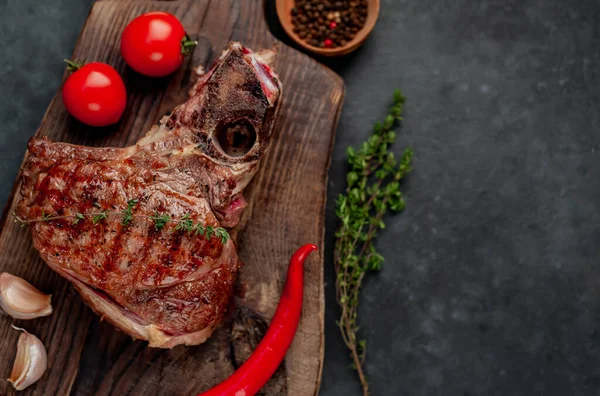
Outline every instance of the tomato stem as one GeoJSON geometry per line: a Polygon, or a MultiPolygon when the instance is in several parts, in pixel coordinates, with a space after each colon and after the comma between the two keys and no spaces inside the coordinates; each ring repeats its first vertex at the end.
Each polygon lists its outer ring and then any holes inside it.
{"type": "Polygon", "coordinates": [[[64,59],[64,61],[67,65],[67,69],[72,72],[74,72],[80,69],[83,65],[84,64],[77,60],[74,60],[64,59]]]}
{"type": "Polygon", "coordinates": [[[194,40],[192,40],[187,34],[182,38],[181,43],[181,52],[183,55],[187,55],[191,53],[193,49],[198,43],[198,41],[194,40]]]}

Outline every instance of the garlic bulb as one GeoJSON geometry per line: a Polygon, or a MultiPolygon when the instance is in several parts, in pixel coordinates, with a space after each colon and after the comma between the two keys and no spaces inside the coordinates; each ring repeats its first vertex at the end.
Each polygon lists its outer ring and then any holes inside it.
{"type": "Polygon", "coordinates": [[[44,373],[47,367],[47,356],[45,348],[41,341],[35,336],[20,328],[12,327],[23,332],[18,339],[17,352],[12,372],[8,381],[12,383],[13,387],[17,390],[23,390],[37,381],[44,373]]]}
{"type": "Polygon", "coordinates": [[[10,316],[17,319],[33,319],[38,317],[50,315],[52,313],[51,296],[42,293],[29,283],[21,278],[12,275],[8,273],[0,273],[0,307],[10,316]]]}

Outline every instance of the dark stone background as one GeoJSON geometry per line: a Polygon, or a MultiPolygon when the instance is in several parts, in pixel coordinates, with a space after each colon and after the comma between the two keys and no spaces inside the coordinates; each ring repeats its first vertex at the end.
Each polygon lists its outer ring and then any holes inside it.
{"type": "MultiPolygon", "coordinates": [[[[373,122],[383,117],[394,87],[401,87],[408,98],[404,123],[397,150],[409,144],[416,153],[415,169],[404,188],[408,204],[405,213],[389,219],[377,245],[387,259],[381,273],[368,279],[362,294],[361,320],[368,345],[367,369],[375,395],[597,395],[600,384],[600,1],[592,0],[383,0],[381,17],[373,34],[357,53],[329,63],[344,79],[348,88],[331,169],[327,226],[329,247],[335,226],[333,200],[344,187],[345,149],[366,139],[373,122]]],[[[0,0],[0,125],[0,202],[5,203],[25,150],[59,84],[63,70],[60,60],[69,55],[92,2],[88,0],[0,0]]],[[[333,272],[329,259],[326,268],[327,287],[326,358],[321,396],[359,395],[359,389],[334,323],[338,313],[333,294],[333,272]]],[[[277,27],[270,9],[270,21],[277,27]]]]}

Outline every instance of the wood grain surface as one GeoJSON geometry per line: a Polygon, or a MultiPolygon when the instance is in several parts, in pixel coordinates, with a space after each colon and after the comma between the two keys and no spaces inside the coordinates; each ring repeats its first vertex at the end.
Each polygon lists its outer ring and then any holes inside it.
{"type": "MultiPolygon", "coordinates": [[[[23,277],[44,291],[53,294],[54,315],[29,321],[18,321],[0,315],[0,349],[5,358],[0,360],[0,376],[7,378],[10,374],[19,333],[11,328],[11,324],[23,327],[40,338],[48,349],[49,369],[39,382],[20,394],[27,395],[190,395],[207,389],[231,374],[258,341],[267,323],[260,318],[271,318],[278,302],[290,254],[301,244],[311,242],[323,245],[327,172],[344,90],[342,81],[337,75],[297,51],[280,44],[275,66],[284,85],[283,101],[270,150],[253,182],[245,194],[250,203],[237,238],[240,256],[245,265],[239,275],[240,292],[230,316],[210,340],[203,345],[162,350],[148,348],[146,343],[132,340],[98,318],[82,301],[69,283],[47,267],[32,246],[29,231],[15,223],[10,215],[19,197],[20,181],[16,181],[11,198],[0,222],[0,270],[23,277]]],[[[120,123],[106,128],[89,128],[67,115],[59,92],[51,103],[36,135],[56,140],[91,146],[125,146],[133,144],[163,115],[186,99],[193,67],[200,64],[208,67],[231,40],[240,41],[254,49],[274,46],[275,41],[267,29],[262,2],[254,0],[215,0],[121,1],[103,0],[95,3],[77,42],[73,57],[87,61],[104,61],[114,66],[123,76],[128,92],[128,106],[120,123]],[[126,67],[118,49],[121,32],[131,19],[150,10],[165,10],[177,16],[191,36],[198,39],[199,45],[181,69],[173,76],[157,79],[142,77],[126,67]]],[[[323,250],[310,258],[306,265],[305,303],[300,326],[283,368],[262,394],[314,395],[318,392],[323,361],[324,335],[323,250]]],[[[15,394],[8,381],[0,381],[0,395],[15,394]]]]}

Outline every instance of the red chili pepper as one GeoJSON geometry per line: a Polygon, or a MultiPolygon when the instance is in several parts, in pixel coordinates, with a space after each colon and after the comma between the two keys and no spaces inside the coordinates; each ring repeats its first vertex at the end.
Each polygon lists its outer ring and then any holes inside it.
{"type": "Polygon", "coordinates": [[[264,337],[253,353],[245,363],[227,379],[223,382],[198,396],[253,396],[268,382],[283,360],[296,332],[300,319],[303,299],[304,275],[303,264],[308,255],[318,248],[312,244],[306,244],[299,248],[292,256],[288,270],[286,282],[276,311],[269,327],[264,337]]]}

